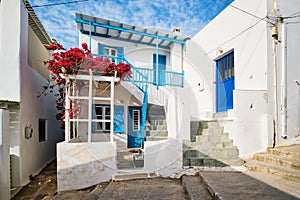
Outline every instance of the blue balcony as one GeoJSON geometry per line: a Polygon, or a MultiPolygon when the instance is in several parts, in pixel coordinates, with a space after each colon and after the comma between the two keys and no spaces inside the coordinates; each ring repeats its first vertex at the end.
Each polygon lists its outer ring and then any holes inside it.
{"type": "Polygon", "coordinates": [[[119,62],[123,62],[131,65],[132,72],[132,76],[131,77],[127,77],[126,81],[128,81],[132,82],[141,89],[145,91],[145,88],[143,88],[145,83],[150,84],[152,84],[156,86],[166,86],[183,87],[184,85],[184,72],[176,72],[165,70],[159,70],[157,73],[155,69],[149,68],[143,68],[134,66],[132,63],[125,58],[121,56],[110,56],[97,54],[93,54],[93,56],[100,56],[104,58],[114,59],[115,63],[118,64],[119,62]]]}

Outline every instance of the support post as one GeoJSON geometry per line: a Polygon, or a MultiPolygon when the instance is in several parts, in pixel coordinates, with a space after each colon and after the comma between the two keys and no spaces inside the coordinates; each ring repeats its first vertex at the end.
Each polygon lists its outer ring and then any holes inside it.
{"type": "Polygon", "coordinates": [[[89,34],[89,50],[92,51],[91,44],[92,46],[92,22],[90,22],[89,25],[90,25],[89,34]]]}
{"type": "Polygon", "coordinates": [[[159,78],[158,63],[158,52],[159,54],[158,47],[158,36],[156,39],[156,85],[158,89],[159,84],[158,86],[159,82],[159,78]]]}
{"type": "Polygon", "coordinates": [[[110,113],[111,111],[110,115],[111,113],[110,118],[110,142],[113,142],[114,126],[114,88],[116,73],[117,73],[116,70],[113,79],[112,77],[111,84],[111,108],[110,113]]]}
{"type": "Polygon", "coordinates": [[[70,91],[70,81],[69,77],[66,77],[66,95],[65,102],[66,100],[65,105],[65,142],[69,142],[70,138],[70,122],[69,118],[70,114],[70,97],[69,99],[70,91]]]}
{"type": "Polygon", "coordinates": [[[91,141],[92,133],[92,106],[93,100],[92,93],[93,89],[92,91],[93,83],[93,76],[90,76],[89,81],[89,92],[88,109],[88,143],[92,142],[91,141]]]}

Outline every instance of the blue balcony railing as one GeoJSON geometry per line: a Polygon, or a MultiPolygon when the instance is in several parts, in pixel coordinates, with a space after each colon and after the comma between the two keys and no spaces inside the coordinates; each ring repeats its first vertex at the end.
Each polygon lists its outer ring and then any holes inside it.
{"type": "Polygon", "coordinates": [[[164,70],[159,70],[158,74],[155,69],[149,68],[145,68],[135,67],[132,63],[122,56],[110,56],[97,54],[93,54],[93,56],[100,56],[114,60],[117,65],[120,62],[124,62],[130,64],[132,69],[132,77],[125,80],[130,81],[132,82],[141,89],[144,90],[144,83],[152,84],[158,86],[170,86],[183,87],[184,85],[184,72],[176,72],[164,70]]]}

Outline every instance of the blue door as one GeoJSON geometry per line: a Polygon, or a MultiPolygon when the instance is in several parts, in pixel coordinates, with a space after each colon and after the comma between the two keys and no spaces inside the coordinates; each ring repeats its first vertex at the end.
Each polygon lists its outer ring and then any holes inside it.
{"type": "Polygon", "coordinates": [[[166,84],[166,56],[164,55],[158,55],[158,77],[157,79],[156,66],[156,54],[153,54],[153,79],[154,79],[153,81],[155,85],[160,85],[162,86],[166,84]]]}
{"type": "Polygon", "coordinates": [[[141,148],[144,140],[144,134],[141,129],[140,122],[141,124],[141,107],[131,106],[129,107],[128,108],[128,140],[127,144],[128,148],[141,148]]]}
{"type": "Polygon", "coordinates": [[[117,133],[123,133],[124,131],[124,106],[114,106],[114,132],[117,133]]]}
{"type": "Polygon", "coordinates": [[[232,52],[227,55],[223,57],[216,61],[216,67],[217,65],[216,74],[216,111],[219,112],[224,112],[228,110],[233,108],[233,90],[235,89],[234,60],[234,52],[232,52]]]}

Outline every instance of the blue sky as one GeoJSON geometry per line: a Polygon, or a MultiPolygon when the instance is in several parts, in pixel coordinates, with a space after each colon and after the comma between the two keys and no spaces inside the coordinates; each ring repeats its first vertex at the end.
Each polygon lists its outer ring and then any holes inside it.
{"type": "Polygon", "coordinates": [[[51,37],[57,39],[65,48],[78,47],[78,33],[76,25],[74,21],[75,13],[76,12],[97,17],[104,18],[145,28],[152,28],[168,32],[175,27],[179,27],[184,35],[191,37],[197,33],[202,28],[229,4],[234,0],[90,0],[83,2],[52,6],[36,7],[33,6],[76,1],[74,0],[29,0],[41,22],[51,37]]]}

